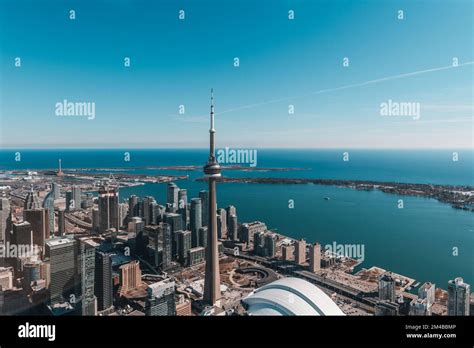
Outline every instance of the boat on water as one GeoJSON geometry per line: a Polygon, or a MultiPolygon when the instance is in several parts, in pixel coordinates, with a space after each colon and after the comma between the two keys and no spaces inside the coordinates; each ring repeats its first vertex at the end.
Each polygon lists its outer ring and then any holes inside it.
{"type": "Polygon", "coordinates": [[[324,197],[324,200],[328,200],[327,201],[331,199],[328,197],[324,197]]]}

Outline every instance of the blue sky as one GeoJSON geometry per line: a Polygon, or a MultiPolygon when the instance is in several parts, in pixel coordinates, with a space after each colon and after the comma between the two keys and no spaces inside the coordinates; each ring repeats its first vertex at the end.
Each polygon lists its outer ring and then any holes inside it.
{"type": "Polygon", "coordinates": [[[473,68],[471,64],[363,85],[356,84],[377,79],[451,65],[454,56],[462,65],[473,61],[473,2],[468,0],[396,1],[317,1],[244,0],[238,1],[124,1],[116,0],[66,1],[0,0],[0,147],[205,147],[208,140],[209,89],[215,89],[218,146],[245,147],[370,148],[464,148],[473,146],[473,68]],[[95,102],[96,114],[94,121],[83,117],[59,117],[55,115],[55,104],[65,99],[75,102],[95,102]],[[387,101],[420,103],[420,118],[380,116],[380,104],[387,101]],[[318,93],[310,93],[354,84],[354,87],[318,93]],[[131,57],[131,68],[123,67],[124,57],[131,57]],[[288,20],[288,10],[295,10],[295,20],[288,20]],[[76,20],[69,20],[70,9],[76,10],[76,20]],[[397,19],[397,10],[404,10],[404,20],[397,19]],[[295,105],[295,114],[288,114],[288,104],[295,105]],[[240,68],[233,67],[234,57],[240,58],[240,68]],[[15,57],[21,57],[22,67],[15,67],[15,57]],[[349,57],[349,67],[342,67],[343,57],[349,57]],[[185,20],[179,20],[178,11],[185,10],[185,20]],[[185,114],[178,114],[179,105],[185,105],[185,114]]]}

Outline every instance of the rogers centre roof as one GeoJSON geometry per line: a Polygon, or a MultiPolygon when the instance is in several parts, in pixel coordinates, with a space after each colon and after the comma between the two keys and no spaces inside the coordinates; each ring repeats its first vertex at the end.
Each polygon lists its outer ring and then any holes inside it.
{"type": "Polygon", "coordinates": [[[302,279],[291,277],[277,280],[262,287],[257,289],[248,296],[243,301],[249,315],[284,315],[288,316],[293,315],[345,315],[330,297],[317,287],[311,283],[302,279]]]}

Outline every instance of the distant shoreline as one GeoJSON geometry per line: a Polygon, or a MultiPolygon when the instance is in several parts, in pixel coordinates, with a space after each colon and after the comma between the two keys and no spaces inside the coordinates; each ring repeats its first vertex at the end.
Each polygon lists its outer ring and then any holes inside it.
{"type": "MultiPolygon", "coordinates": [[[[451,204],[453,208],[470,211],[474,212],[474,187],[470,186],[456,185],[446,185],[424,184],[373,181],[361,180],[318,179],[298,178],[249,178],[221,177],[216,180],[221,183],[242,183],[265,184],[311,184],[331,186],[338,186],[367,191],[378,190],[385,193],[430,198],[435,199],[443,203],[451,204]]],[[[197,178],[196,181],[206,181],[206,178],[197,178]]]]}

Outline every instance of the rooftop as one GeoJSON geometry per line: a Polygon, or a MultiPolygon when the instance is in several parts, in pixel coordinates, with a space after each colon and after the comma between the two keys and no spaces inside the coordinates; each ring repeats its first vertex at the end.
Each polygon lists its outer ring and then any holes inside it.
{"type": "Polygon", "coordinates": [[[316,286],[302,279],[290,277],[277,280],[262,287],[256,290],[247,297],[243,301],[247,308],[248,315],[317,315],[345,315],[332,299],[316,286]]]}
{"type": "Polygon", "coordinates": [[[58,238],[50,239],[46,242],[47,245],[52,246],[57,246],[62,245],[69,244],[74,242],[74,240],[67,238],[61,238],[62,237],[58,238]]]}

